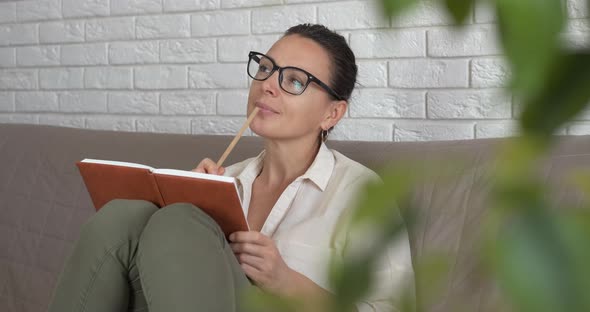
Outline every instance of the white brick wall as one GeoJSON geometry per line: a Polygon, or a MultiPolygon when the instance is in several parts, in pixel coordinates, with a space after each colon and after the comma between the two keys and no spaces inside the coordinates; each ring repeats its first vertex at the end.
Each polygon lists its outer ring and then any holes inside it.
{"type": "MultiPolygon", "coordinates": [[[[330,135],[333,139],[386,141],[447,140],[511,136],[517,133],[515,100],[501,89],[510,80],[510,70],[502,56],[495,27],[495,13],[486,5],[477,6],[469,15],[466,29],[455,33],[450,17],[435,2],[423,2],[407,14],[393,19],[383,18],[376,0],[19,0],[0,2],[0,123],[31,123],[126,131],[233,134],[240,128],[245,118],[249,79],[244,71],[248,50],[266,52],[288,27],[302,22],[321,23],[344,34],[356,55],[359,68],[358,83],[345,118],[330,135]]],[[[590,46],[590,28],[587,0],[566,0],[569,19],[564,41],[573,46],[590,46]]],[[[578,135],[590,133],[590,110],[559,132],[578,135]]]]}

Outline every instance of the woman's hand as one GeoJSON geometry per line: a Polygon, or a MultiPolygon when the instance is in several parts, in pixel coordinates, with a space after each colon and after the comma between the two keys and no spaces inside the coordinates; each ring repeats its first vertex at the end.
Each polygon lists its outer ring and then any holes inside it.
{"type": "Polygon", "coordinates": [[[223,175],[225,171],[225,167],[220,167],[212,160],[208,158],[205,158],[200,162],[196,168],[192,169],[192,171],[200,173],[214,174],[217,175],[223,175]]]}
{"type": "Polygon", "coordinates": [[[273,240],[259,232],[253,231],[241,231],[230,234],[230,245],[244,272],[251,279],[261,288],[276,294],[285,294],[289,293],[288,287],[291,286],[290,280],[294,272],[287,266],[279,252],[273,240]]]}

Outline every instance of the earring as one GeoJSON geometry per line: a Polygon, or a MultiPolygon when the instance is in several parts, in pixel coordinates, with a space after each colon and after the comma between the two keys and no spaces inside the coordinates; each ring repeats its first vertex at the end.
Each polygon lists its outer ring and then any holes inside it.
{"type": "Polygon", "coordinates": [[[328,134],[329,134],[327,130],[322,130],[321,133],[321,138],[322,142],[326,142],[328,134]]]}

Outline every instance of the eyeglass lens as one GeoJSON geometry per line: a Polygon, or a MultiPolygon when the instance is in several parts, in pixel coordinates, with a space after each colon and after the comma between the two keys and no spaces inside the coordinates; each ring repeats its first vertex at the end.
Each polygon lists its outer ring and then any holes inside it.
{"type": "MultiPolygon", "coordinates": [[[[302,94],[308,84],[309,76],[304,72],[295,68],[284,68],[279,71],[279,82],[282,89],[289,93],[297,95],[302,94]]],[[[251,77],[257,80],[264,80],[271,76],[275,65],[270,59],[260,55],[255,55],[251,57],[248,68],[248,72],[251,77]]]]}

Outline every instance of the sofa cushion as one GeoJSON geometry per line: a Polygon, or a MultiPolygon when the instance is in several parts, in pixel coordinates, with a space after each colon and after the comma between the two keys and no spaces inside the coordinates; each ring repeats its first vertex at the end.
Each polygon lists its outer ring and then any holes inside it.
{"type": "MultiPolygon", "coordinates": [[[[80,227],[94,212],[90,199],[74,163],[86,157],[136,162],[163,168],[192,169],[203,157],[218,158],[233,138],[228,136],[131,133],[41,126],[0,124],[0,311],[45,311],[58,275],[68,254],[77,238],[80,227]]],[[[494,311],[496,303],[496,288],[477,271],[474,258],[479,255],[475,245],[478,231],[487,208],[484,202],[490,185],[489,173],[493,168],[490,161],[502,140],[491,139],[447,142],[329,142],[329,146],[377,171],[388,164],[403,164],[410,160],[419,165],[433,164],[440,160],[450,161],[461,165],[455,175],[444,174],[444,166],[429,166],[431,178],[416,187],[412,206],[421,221],[409,231],[414,263],[418,263],[424,255],[435,253],[447,254],[454,261],[451,274],[445,283],[443,297],[427,305],[427,311],[455,311],[454,303],[469,306],[469,311],[494,311]]],[[[551,186],[552,199],[561,206],[581,206],[583,196],[569,185],[567,172],[581,168],[590,168],[590,136],[562,138],[539,169],[551,186]]],[[[256,155],[262,147],[261,139],[254,137],[243,137],[225,163],[229,164],[256,155]]]]}

